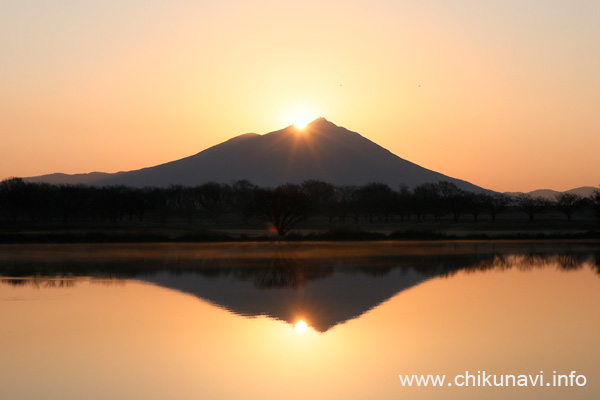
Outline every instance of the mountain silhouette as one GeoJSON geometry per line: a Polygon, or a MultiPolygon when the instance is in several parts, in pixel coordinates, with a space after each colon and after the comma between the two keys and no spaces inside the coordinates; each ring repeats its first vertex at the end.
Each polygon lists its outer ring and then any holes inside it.
{"type": "Polygon", "coordinates": [[[423,183],[434,183],[442,180],[449,181],[466,190],[480,192],[484,189],[462,180],[452,178],[417,165],[401,158],[357,133],[336,125],[323,118],[318,118],[302,129],[292,126],[262,135],[251,133],[241,135],[186,158],[143,169],[113,174],[102,174],[98,173],[71,175],[55,174],[31,178],[27,180],[57,183],[83,183],[101,186],[108,185],[123,185],[139,187],[150,186],[164,187],[174,183],[192,186],[211,181],[229,183],[234,180],[247,180],[259,186],[272,187],[287,183],[298,183],[310,179],[322,180],[337,185],[360,185],[375,182],[385,183],[396,189],[400,183],[411,188],[423,183]]]}

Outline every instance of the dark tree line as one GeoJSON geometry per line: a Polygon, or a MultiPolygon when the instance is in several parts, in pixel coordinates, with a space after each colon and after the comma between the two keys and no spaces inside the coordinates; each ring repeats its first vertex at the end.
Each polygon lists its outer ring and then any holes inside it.
{"type": "Polygon", "coordinates": [[[337,186],[317,180],[308,180],[300,184],[287,184],[272,188],[263,188],[244,180],[226,184],[210,182],[194,187],[174,185],[167,188],[112,186],[99,187],[80,185],[56,185],[28,182],[18,178],[11,178],[0,182],[0,223],[9,225],[27,222],[48,222],[66,224],[79,221],[84,222],[95,221],[109,223],[142,222],[149,220],[164,224],[170,221],[184,221],[190,224],[200,221],[219,223],[225,215],[236,218],[248,224],[267,223],[280,235],[284,235],[307,218],[317,216],[326,218],[330,223],[351,221],[372,223],[396,220],[437,221],[448,218],[456,222],[468,215],[470,220],[477,222],[481,215],[488,215],[495,223],[497,215],[508,210],[521,210],[532,221],[541,213],[550,210],[561,211],[570,222],[573,215],[587,207],[595,210],[596,216],[600,219],[600,190],[588,198],[566,193],[560,194],[554,201],[523,195],[514,198],[498,194],[468,192],[447,181],[422,184],[411,190],[403,184],[396,190],[383,183],[372,183],[360,186],[337,186]]]}

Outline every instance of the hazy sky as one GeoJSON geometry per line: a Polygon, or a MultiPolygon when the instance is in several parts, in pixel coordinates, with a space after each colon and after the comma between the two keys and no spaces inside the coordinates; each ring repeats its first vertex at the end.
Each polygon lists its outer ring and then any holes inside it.
{"type": "Polygon", "coordinates": [[[61,172],[72,173],[136,169],[178,159],[247,132],[266,133],[289,125],[297,112],[325,118],[369,138],[403,158],[430,169],[497,191],[527,191],[540,188],[564,189],[600,184],[600,1],[514,0],[337,1],[127,0],[0,0],[0,178],[61,172]]]}

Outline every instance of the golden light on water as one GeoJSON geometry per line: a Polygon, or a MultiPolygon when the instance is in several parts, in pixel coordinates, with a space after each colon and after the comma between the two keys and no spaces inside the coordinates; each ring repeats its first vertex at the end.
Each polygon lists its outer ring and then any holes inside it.
{"type": "MultiPolygon", "coordinates": [[[[238,399],[326,398],[333,400],[346,400],[351,397],[384,399],[419,398],[423,400],[477,398],[524,398],[535,400],[570,398],[597,398],[597,387],[590,377],[599,375],[600,348],[596,345],[600,319],[586,305],[600,303],[600,281],[593,261],[575,271],[563,271],[554,257],[538,266],[507,256],[499,259],[499,267],[506,265],[513,268],[476,271],[466,270],[424,281],[396,294],[355,318],[347,319],[333,303],[321,303],[318,297],[307,297],[305,303],[296,303],[292,320],[276,315],[244,316],[185,291],[171,290],[179,285],[163,286],[147,281],[128,280],[109,287],[82,277],[75,286],[41,285],[37,276],[28,284],[14,285],[0,282],[0,303],[3,324],[11,329],[0,329],[0,342],[12,344],[2,348],[0,384],[4,398],[40,398],[81,399],[93,388],[101,399],[114,397],[115,388],[126,394],[135,393],[141,398],[175,398],[183,400],[223,398],[238,399]],[[571,367],[588,375],[586,387],[539,388],[531,387],[470,387],[467,394],[449,387],[432,389],[401,387],[397,376],[405,370],[428,374],[434,366],[447,375],[465,374],[466,367],[484,363],[489,372],[537,374],[543,369],[545,382],[552,382],[552,372],[570,374],[571,367]],[[238,384],[231,385],[232,367],[238,384]],[[41,327],[44,335],[30,335],[41,327]],[[102,317],[102,329],[98,329],[98,317],[102,317]],[[164,368],[174,364],[181,368],[164,368]],[[100,379],[107,384],[95,385],[100,379]]],[[[206,257],[224,254],[224,245],[202,246],[136,246],[130,250],[130,259],[149,256],[158,261],[166,251],[206,257]]],[[[122,246],[114,250],[60,244],[61,254],[42,246],[35,246],[35,258],[44,253],[62,263],[66,256],[78,259],[91,252],[92,257],[113,260],[125,257],[122,246]]],[[[282,252],[279,248],[251,245],[247,252],[226,254],[238,260],[282,252]]],[[[331,251],[344,255],[372,251],[370,246],[333,247],[331,251]]],[[[403,270],[395,270],[384,278],[399,284],[405,282],[403,270]]],[[[214,287],[214,280],[201,280],[192,288],[214,287]]],[[[306,256],[322,257],[323,249],[311,248],[306,256]]],[[[361,275],[361,286],[379,282],[361,275]]],[[[429,255],[433,249],[423,245],[418,252],[429,255]]],[[[14,254],[14,249],[2,249],[5,259],[14,254]]],[[[179,281],[189,288],[189,277],[183,275],[179,281]]],[[[236,283],[228,294],[236,296],[239,287],[236,283]]],[[[420,274],[411,269],[417,282],[420,274]]],[[[382,244],[382,253],[390,249],[382,244]]]]}
{"type": "Polygon", "coordinates": [[[296,332],[301,333],[302,333],[306,332],[307,328],[307,323],[303,320],[298,320],[300,321],[296,322],[295,327],[296,332]]]}

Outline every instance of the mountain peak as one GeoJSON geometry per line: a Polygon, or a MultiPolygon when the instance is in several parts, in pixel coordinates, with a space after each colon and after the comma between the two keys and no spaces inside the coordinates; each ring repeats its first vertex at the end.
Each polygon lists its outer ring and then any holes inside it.
{"type": "Polygon", "coordinates": [[[340,128],[337,125],[329,121],[323,117],[320,117],[307,124],[307,127],[323,129],[326,128],[340,128]]]}
{"type": "Polygon", "coordinates": [[[272,187],[287,183],[298,183],[312,179],[325,181],[337,185],[362,185],[374,182],[386,183],[395,189],[400,183],[412,188],[422,183],[447,180],[466,190],[475,191],[484,190],[473,185],[424,168],[401,158],[359,134],[319,117],[300,129],[291,125],[283,129],[265,134],[248,133],[238,136],[186,158],[138,170],[87,178],[79,181],[100,186],[110,185],[147,186],[165,187],[174,184],[193,186],[212,181],[228,183],[234,180],[247,180],[259,186],[272,187]]]}

